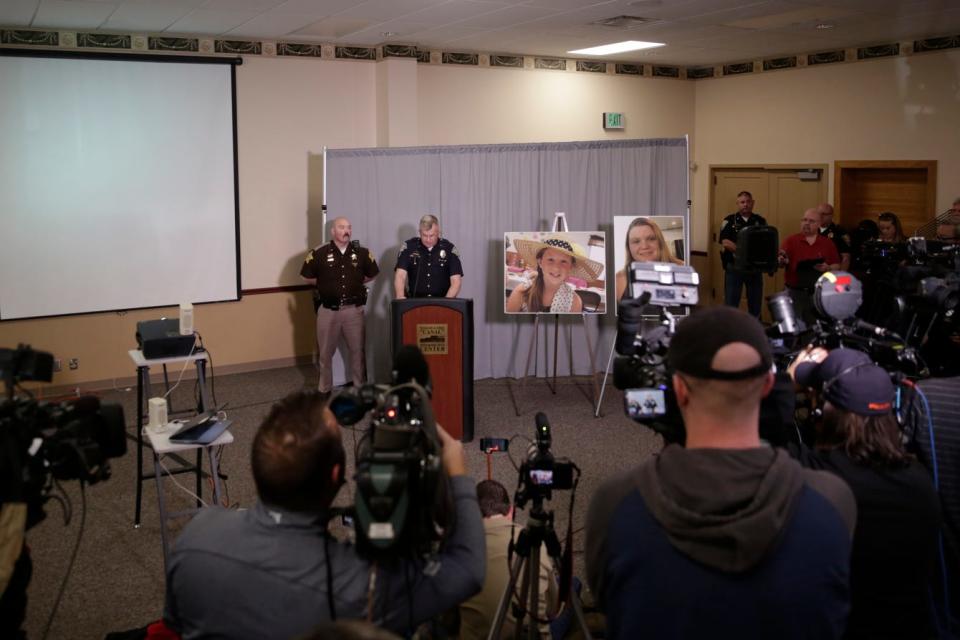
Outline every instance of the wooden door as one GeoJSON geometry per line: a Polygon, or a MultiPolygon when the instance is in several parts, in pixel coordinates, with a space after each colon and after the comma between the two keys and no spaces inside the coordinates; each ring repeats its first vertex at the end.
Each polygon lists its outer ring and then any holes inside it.
{"type": "MultiPolygon", "coordinates": [[[[711,220],[711,291],[714,304],[723,303],[723,271],[720,263],[717,236],[722,218],[736,210],[736,194],[744,190],[752,192],[755,200],[754,211],[764,217],[770,225],[777,228],[781,240],[799,231],[800,221],[804,211],[825,201],[827,196],[827,182],[825,178],[825,167],[821,168],[818,179],[809,178],[809,172],[800,173],[799,169],[809,169],[810,165],[751,168],[725,168],[713,170],[714,180],[711,220]]],[[[783,271],[779,270],[772,276],[764,276],[764,297],[783,290],[783,271]]],[[[710,296],[701,289],[701,298],[708,304],[710,296]]],[[[746,310],[746,296],[742,295],[741,308],[746,310]]],[[[768,314],[764,304],[762,318],[769,321],[768,314]]]]}
{"type": "Polygon", "coordinates": [[[900,219],[905,233],[909,236],[924,224],[934,219],[936,212],[936,183],[937,161],[838,161],[835,166],[836,216],[839,222],[848,229],[854,228],[863,219],[876,220],[879,213],[887,211],[894,212],[900,219]]]}

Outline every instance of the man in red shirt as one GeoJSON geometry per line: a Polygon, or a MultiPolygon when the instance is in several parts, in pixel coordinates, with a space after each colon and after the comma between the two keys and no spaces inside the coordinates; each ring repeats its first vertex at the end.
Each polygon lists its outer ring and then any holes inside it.
{"type": "Polygon", "coordinates": [[[840,269],[840,258],[835,243],[827,237],[819,235],[820,216],[816,208],[805,210],[801,223],[800,233],[789,236],[782,243],[779,256],[781,266],[785,267],[785,283],[798,316],[809,324],[816,319],[812,302],[813,287],[817,279],[823,272],[840,269]]]}

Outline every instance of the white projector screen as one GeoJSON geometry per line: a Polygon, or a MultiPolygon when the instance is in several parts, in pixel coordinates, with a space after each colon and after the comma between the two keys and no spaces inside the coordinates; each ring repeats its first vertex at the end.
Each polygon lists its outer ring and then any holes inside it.
{"type": "Polygon", "coordinates": [[[239,299],[239,235],[236,172],[234,61],[166,56],[35,56],[35,52],[0,50],[0,320],[239,299]]]}

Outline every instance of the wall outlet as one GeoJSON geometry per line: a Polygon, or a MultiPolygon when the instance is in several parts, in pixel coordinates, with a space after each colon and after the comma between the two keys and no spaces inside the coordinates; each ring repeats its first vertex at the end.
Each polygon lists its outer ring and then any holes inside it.
{"type": "Polygon", "coordinates": [[[56,372],[61,372],[62,370],[62,360],[58,358],[55,358],[53,364],[53,371],[56,372]]]}
{"type": "Polygon", "coordinates": [[[77,358],[71,358],[68,363],[68,366],[70,370],[77,370],[79,366],[79,359],[77,358]]]}

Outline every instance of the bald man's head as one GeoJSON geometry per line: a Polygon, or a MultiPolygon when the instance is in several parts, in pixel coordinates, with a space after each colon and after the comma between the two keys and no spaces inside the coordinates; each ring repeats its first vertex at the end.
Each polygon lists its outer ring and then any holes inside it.
{"type": "Polygon", "coordinates": [[[331,224],[331,231],[334,242],[340,247],[344,247],[350,242],[352,235],[352,226],[349,220],[344,217],[336,217],[331,224]]]}
{"type": "Polygon", "coordinates": [[[762,325],[753,317],[739,310],[724,306],[702,309],[681,321],[668,351],[668,361],[676,373],[674,379],[682,411],[692,408],[711,412],[716,416],[739,417],[756,411],[771,375],[772,352],[762,325]]]}
{"type": "Polygon", "coordinates": [[[801,220],[801,233],[805,236],[810,236],[818,233],[821,219],[821,217],[816,208],[810,208],[805,211],[801,220]]]}
{"type": "Polygon", "coordinates": [[[821,203],[816,209],[818,214],[820,217],[820,227],[827,227],[833,222],[834,210],[833,206],[828,203],[821,203]]]}

